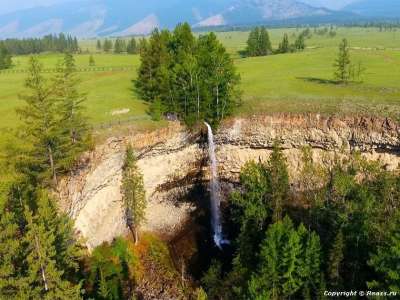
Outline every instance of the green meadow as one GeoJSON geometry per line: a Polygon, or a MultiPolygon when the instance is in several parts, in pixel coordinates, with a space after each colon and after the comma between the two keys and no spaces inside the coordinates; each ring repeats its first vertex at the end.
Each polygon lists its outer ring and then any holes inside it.
{"type": "MultiPolygon", "coordinates": [[[[236,114],[247,114],[281,112],[360,113],[375,113],[381,115],[400,116],[400,31],[382,32],[374,28],[339,28],[335,37],[321,36],[313,34],[312,38],[306,40],[307,48],[304,52],[253,58],[241,58],[238,52],[245,48],[248,32],[221,32],[217,34],[235,60],[236,65],[241,75],[242,106],[237,110],[236,114]],[[366,69],[361,82],[344,85],[337,85],[332,82],[334,69],[333,64],[336,57],[338,44],[342,38],[347,38],[352,48],[351,55],[353,63],[361,62],[366,69]]],[[[111,67],[130,66],[133,70],[111,71],[80,72],[81,90],[87,94],[86,110],[90,123],[96,126],[127,120],[139,126],[158,126],[150,121],[147,112],[147,105],[136,96],[132,88],[139,62],[138,55],[120,55],[95,53],[95,40],[80,41],[82,49],[92,51],[97,67],[111,67]]],[[[4,132],[8,128],[14,128],[20,123],[14,110],[23,103],[17,96],[24,92],[23,84],[26,73],[0,73],[0,129],[4,132]]],[[[289,39],[294,40],[294,35],[299,33],[302,29],[273,29],[269,31],[273,45],[277,47],[284,33],[288,33],[289,39]]],[[[45,68],[54,68],[62,56],[58,54],[44,54],[39,56],[45,68]]],[[[27,69],[28,56],[13,57],[14,69],[27,69]]],[[[89,67],[89,54],[75,55],[78,68],[89,67]]]]}

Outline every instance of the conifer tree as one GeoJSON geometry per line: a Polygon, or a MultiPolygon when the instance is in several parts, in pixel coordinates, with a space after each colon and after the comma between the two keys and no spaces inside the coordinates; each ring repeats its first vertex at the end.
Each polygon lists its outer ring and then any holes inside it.
{"type": "Polygon", "coordinates": [[[391,221],[389,230],[385,240],[378,248],[376,252],[371,255],[371,258],[368,263],[379,275],[377,279],[368,283],[368,287],[374,289],[382,289],[395,292],[400,292],[400,268],[399,270],[400,262],[400,214],[397,212],[391,221]]]}
{"type": "Polygon", "coordinates": [[[23,164],[24,172],[28,172],[28,175],[38,179],[38,182],[46,181],[51,178],[55,186],[57,183],[57,174],[60,166],[58,161],[63,155],[58,147],[63,137],[61,133],[62,126],[59,122],[58,113],[58,107],[53,95],[53,91],[41,73],[42,66],[36,57],[31,57],[28,77],[24,85],[29,92],[21,96],[21,99],[25,101],[26,105],[17,111],[23,122],[22,132],[24,133],[27,144],[31,147],[26,154],[23,164]]]}
{"type": "Polygon", "coordinates": [[[258,55],[262,56],[269,55],[271,52],[272,54],[272,48],[269,35],[268,32],[265,27],[261,27],[259,39],[259,46],[258,55]]]}
{"type": "Polygon", "coordinates": [[[294,47],[297,51],[301,51],[305,49],[306,45],[305,47],[304,35],[302,34],[300,34],[297,38],[295,42],[294,47]]]}
{"type": "Polygon", "coordinates": [[[135,243],[138,243],[139,239],[138,231],[140,226],[145,219],[146,200],[143,180],[143,176],[138,168],[136,159],[132,147],[129,145],[126,151],[125,163],[123,169],[123,180],[122,185],[123,197],[123,201],[126,213],[127,224],[133,233],[134,233],[135,243]]]}
{"type": "Polygon", "coordinates": [[[103,49],[102,46],[101,40],[97,40],[96,47],[97,50],[100,51],[103,49]]]}
{"type": "Polygon", "coordinates": [[[0,43],[0,70],[10,68],[12,64],[12,57],[9,51],[6,47],[1,41],[0,43]]]}
{"type": "Polygon", "coordinates": [[[127,53],[130,54],[137,54],[138,52],[136,39],[135,38],[131,38],[128,43],[127,46],[127,53]]]}
{"type": "Polygon", "coordinates": [[[289,179],[287,166],[286,159],[283,154],[277,143],[275,143],[273,151],[267,165],[269,185],[271,189],[270,195],[268,196],[271,203],[273,214],[273,221],[275,222],[279,221],[282,217],[283,211],[283,206],[288,194],[289,190],[289,179]]]}
{"type": "Polygon", "coordinates": [[[259,48],[260,35],[260,31],[259,27],[255,27],[250,33],[247,42],[247,49],[246,51],[248,56],[252,57],[254,56],[258,56],[259,48]]]}
{"type": "Polygon", "coordinates": [[[279,45],[278,52],[281,53],[288,53],[290,51],[290,47],[288,35],[285,33],[283,37],[283,39],[281,43],[279,45]]]}
{"type": "Polygon", "coordinates": [[[335,61],[334,66],[336,69],[334,76],[335,76],[335,79],[343,83],[347,83],[349,81],[350,77],[350,69],[351,63],[350,56],[350,52],[347,39],[343,39],[340,45],[339,46],[339,50],[337,59],[335,61]]]}
{"type": "Polygon", "coordinates": [[[294,228],[292,221],[287,216],[284,219],[270,226],[262,243],[259,258],[258,270],[254,271],[251,279],[249,282],[249,291],[250,299],[267,299],[276,300],[289,298],[300,291],[309,290],[312,286],[317,294],[318,290],[314,285],[319,279],[313,278],[319,271],[320,267],[319,262],[320,252],[319,239],[314,233],[307,239],[308,234],[303,225],[299,225],[298,229],[294,228]],[[313,247],[307,247],[311,245],[312,243],[313,247]]]}
{"type": "Polygon", "coordinates": [[[113,42],[111,40],[107,39],[105,39],[103,43],[103,51],[106,52],[110,52],[113,48],[113,42]]]}
{"type": "Polygon", "coordinates": [[[342,230],[339,230],[334,241],[329,257],[329,277],[333,286],[337,286],[341,284],[341,270],[344,257],[344,249],[345,245],[344,238],[342,230]]]}
{"type": "Polygon", "coordinates": [[[48,197],[45,192],[38,191],[38,207],[36,213],[32,211],[29,207],[25,207],[25,217],[27,221],[26,233],[23,240],[26,257],[25,262],[28,267],[27,272],[27,279],[29,283],[29,292],[30,298],[39,299],[80,299],[81,289],[80,285],[68,280],[66,277],[68,273],[68,269],[64,269],[65,266],[76,267],[73,254],[76,253],[72,248],[76,246],[68,240],[60,239],[59,235],[65,234],[69,235],[73,233],[59,232],[60,229],[57,225],[58,217],[54,206],[48,197]],[[62,240],[63,248],[59,248],[60,240],[62,240]]]}
{"type": "Polygon", "coordinates": [[[57,112],[60,120],[61,132],[59,136],[60,142],[58,146],[61,150],[63,154],[59,163],[62,172],[70,169],[82,153],[87,150],[90,144],[90,139],[89,128],[83,113],[84,109],[83,103],[86,99],[85,95],[80,93],[77,88],[80,81],[76,76],[76,69],[74,57],[71,53],[66,53],[60,66],[61,70],[55,77],[53,83],[53,89],[57,102],[57,112]]]}
{"type": "Polygon", "coordinates": [[[93,55],[90,55],[89,60],[89,66],[95,66],[95,61],[93,55]]]}

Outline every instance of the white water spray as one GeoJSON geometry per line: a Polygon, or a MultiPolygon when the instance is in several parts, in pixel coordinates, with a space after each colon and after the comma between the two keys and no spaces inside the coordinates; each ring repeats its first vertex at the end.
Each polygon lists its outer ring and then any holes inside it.
{"type": "Polygon", "coordinates": [[[216,156],[215,151],[215,147],[213,134],[211,126],[205,122],[208,130],[208,143],[209,147],[208,151],[211,165],[210,164],[211,172],[210,188],[211,200],[211,223],[213,230],[214,236],[214,241],[217,247],[221,249],[223,244],[229,243],[228,241],[223,239],[221,219],[220,204],[220,186],[217,169],[218,168],[216,156]]]}

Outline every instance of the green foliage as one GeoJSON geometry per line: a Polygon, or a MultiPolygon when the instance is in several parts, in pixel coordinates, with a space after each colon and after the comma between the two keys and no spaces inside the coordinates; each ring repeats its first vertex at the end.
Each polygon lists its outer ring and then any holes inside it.
{"type": "Polygon", "coordinates": [[[139,51],[137,43],[135,38],[131,38],[128,42],[126,50],[128,54],[137,54],[139,51]]]}
{"type": "Polygon", "coordinates": [[[51,177],[53,185],[57,184],[57,175],[70,169],[83,151],[85,151],[90,143],[90,136],[88,132],[88,127],[84,119],[82,103],[86,99],[77,90],[78,81],[75,76],[75,66],[73,56],[67,53],[60,67],[60,72],[56,74],[51,85],[42,75],[42,66],[36,57],[31,57],[29,73],[25,84],[27,92],[20,97],[27,104],[18,110],[23,122],[21,132],[28,146],[23,156],[24,158],[19,167],[23,172],[38,182],[48,183],[51,177]]]}
{"type": "Polygon", "coordinates": [[[113,300],[126,299],[131,297],[133,293],[133,289],[135,282],[135,276],[134,272],[139,259],[134,254],[130,248],[129,242],[122,238],[118,238],[110,245],[106,243],[95,248],[88,261],[89,270],[87,276],[87,286],[88,296],[98,299],[108,299],[113,300]]]}
{"type": "Polygon", "coordinates": [[[261,250],[259,256],[259,265],[257,270],[253,274],[249,283],[249,294],[251,299],[278,299],[287,298],[294,295],[302,291],[307,293],[318,294],[318,290],[320,275],[320,250],[319,237],[314,233],[309,234],[301,224],[296,230],[291,220],[287,217],[283,220],[271,225],[266,234],[265,240],[261,243],[261,250]]]}
{"type": "Polygon", "coordinates": [[[127,48],[126,43],[124,39],[117,38],[114,44],[114,53],[118,54],[123,53],[127,51],[127,48]]]}
{"type": "Polygon", "coordinates": [[[398,212],[391,221],[389,230],[385,236],[386,238],[384,242],[380,245],[375,253],[373,253],[368,263],[375,271],[378,274],[377,279],[368,283],[368,287],[372,289],[380,289],[389,291],[400,292],[400,271],[399,267],[400,263],[400,215],[398,212]]]}
{"type": "Polygon", "coordinates": [[[189,125],[202,120],[206,120],[215,126],[225,117],[230,114],[237,103],[238,95],[236,87],[239,81],[239,77],[231,59],[222,45],[212,33],[195,38],[189,25],[185,23],[178,25],[172,33],[165,30],[161,31],[155,30],[150,37],[148,42],[142,41],[140,46],[141,62],[135,86],[141,97],[148,102],[160,101],[165,112],[175,113],[189,125]]]}
{"type": "Polygon", "coordinates": [[[3,42],[0,42],[0,70],[7,69],[11,67],[12,65],[12,57],[9,51],[6,47],[3,42]]]}
{"type": "Polygon", "coordinates": [[[103,51],[106,52],[110,52],[113,48],[113,42],[111,40],[107,39],[105,39],[103,43],[103,51]]]}
{"type": "Polygon", "coordinates": [[[100,51],[103,49],[102,46],[101,40],[97,40],[96,47],[97,50],[100,51]]]}
{"type": "Polygon", "coordinates": [[[90,55],[89,58],[89,66],[95,66],[96,65],[93,55],[90,55]]]}
{"type": "Polygon", "coordinates": [[[127,224],[134,234],[136,244],[138,241],[138,231],[140,226],[145,218],[145,211],[147,203],[146,200],[143,180],[143,176],[140,171],[137,165],[137,161],[133,149],[129,145],[126,151],[125,163],[123,169],[122,191],[123,195],[123,200],[125,211],[126,216],[127,224]]]}
{"type": "Polygon", "coordinates": [[[247,45],[246,54],[251,57],[258,56],[264,56],[268,55],[272,53],[272,48],[268,32],[265,27],[255,27],[249,34],[248,40],[247,41],[247,45]]]}
{"type": "Polygon", "coordinates": [[[334,66],[336,70],[334,75],[335,79],[343,83],[347,83],[349,81],[350,77],[350,68],[351,64],[350,55],[350,51],[347,39],[343,39],[340,45],[339,46],[339,50],[337,59],[335,61],[334,66]]]}
{"type": "Polygon", "coordinates": [[[279,44],[278,53],[287,53],[291,52],[291,48],[289,43],[289,39],[287,33],[285,33],[283,37],[283,39],[281,43],[279,44]]]}
{"type": "Polygon", "coordinates": [[[343,233],[341,229],[340,229],[336,236],[331,251],[330,249],[329,260],[329,277],[333,286],[339,286],[341,283],[341,276],[342,268],[344,257],[344,246],[345,248],[343,233]]]}
{"type": "Polygon", "coordinates": [[[70,52],[75,53],[79,51],[79,47],[77,38],[70,35],[65,35],[63,32],[58,35],[47,35],[41,38],[8,39],[2,41],[2,43],[8,51],[9,53],[17,55],[38,54],[44,52],[70,52]]]}
{"type": "Polygon", "coordinates": [[[218,261],[213,261],[210,266],[206,273],[203,277],[201,281],[207,293],[207,295],[206,299],[216,299],[218,295],[220,295],[221,291],[222,271],[222,266],[220,262],[218,261]]]}

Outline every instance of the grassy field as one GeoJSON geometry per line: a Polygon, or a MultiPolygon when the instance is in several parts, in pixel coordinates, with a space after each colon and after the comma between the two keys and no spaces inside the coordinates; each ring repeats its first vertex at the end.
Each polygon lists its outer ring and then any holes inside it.
{"type": "MultiPolygon", "coordinates": [[[[369,112],[387,115],[400,115],[400,32],[381,32],[377,29],[345,28],[337,29],[337,36],[333,38],[315,35],[306,41],[307,48],[305,52],[254,58],[241,58],[237,53],[245,48],[248,32],[223,32],[217,34],[234,58],[242,79],[241,88],[243,92],[243,105],[236,113],[241,114],[249,114],[263,112],[306,112],[339,113],[369,112]],[[334,70],[333,63],[336,56],[338,44],[343,37],[347,37],[352,48],[351,53],[353,63],[361,62],[367,69],[362,83],[353,83],[346,85],[336,85],[331,82],[334,70]]],[[[82,91],[87,93],[87,114],[91,124],[95,125],[135,118],[132,122],[140,126],[158,126],[150,121],[146,113],[147,105],[134,94],[132,81],[136,77],[135,70],[139,64],[139,57],[134,55],[95,54],[94,55],[97,67],[130,66],[134,70],[125,71],[84,72],[80,73],[82,91]]],[[[14,109],[22,104],[17,96],[23,92],[24,72],[15,74],[0,74],[0,129],[4,131],[7,127],[14,128],[19,122],[14,109]]],[[[270,33],[273,45],[277,46],[284,32],[289,33],[289,38],[300,31],[295,29],[272,29],[270,33]]],[[[54,68],[62,56],[55,54],[42,54],[40,59],[46,68],[54,68]]],[[[15,69],[25,69],[29,58],[26,56],[14,57],[15,69]]],[[[77,67],[89,67],[89,54],[76,55],[77,67]]],[[[87,48],[94,47],[95,40],[81,41],[87,48]]]]}

